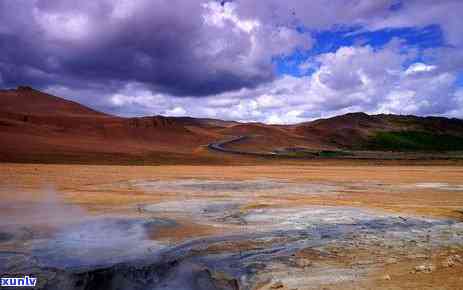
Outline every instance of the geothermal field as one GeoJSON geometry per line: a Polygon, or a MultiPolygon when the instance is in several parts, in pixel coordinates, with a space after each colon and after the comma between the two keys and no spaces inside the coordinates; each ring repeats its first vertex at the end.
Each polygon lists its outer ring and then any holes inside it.
{"type": "Polygon", "coordinates": [[[463,0],[76,0],[0,0],[0,289],[77,290],[463,290],[463,0]]]}
{"type": "Polygon", "coordinates": [[[356,165],[333,162],[327,166],[318,164],[234,166],[125,166],[1,164],[0,169],[1,188],[0,221],[0,272],[14,276],[28,274],[38,278],[36,289],[193,289],[463,289],[463,168],[456,166],[406,166],[356,165]]]}

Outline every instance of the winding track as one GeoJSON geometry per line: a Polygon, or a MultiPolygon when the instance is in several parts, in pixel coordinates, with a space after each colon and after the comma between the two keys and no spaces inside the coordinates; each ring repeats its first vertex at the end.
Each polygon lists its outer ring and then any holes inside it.
{"type": "Polygon", "coordinates": [[[261,153],[242,151],[233,149],[225,148],[224,145],[230,144],[242,141],[249,138],[249,136],[238,136],[230,139],[220,140],[219,141],[208,144],[207,147],[212,150],[227,153],[245,155],[251,156],[268,157],[274,157],[278,155],[274,153],[261,153]]]}
{"type": "Polygon", "coordinates": [[[341,155],[334,157],[324,157],[316,154],[311,156],[293,156],[275,152],[253,152],[237,150],[224,147],[226,145],[242,141],[252,137],[248,135],[243,135],[221,140],[207,144],[208,149],[219,152],[231,154],[251,156],[257,157],[276,158],[304,159],[323,158],[349,159],[352,160],[356,159],[361,160],[430,160],[437,159],[435,160],[444,159],[449,160],[456,159],[454,160],[462,159],[463,157],[459,156],[453,156],[444,154],[438,155],[426,153],[411,155],[404,155],[403,152],[395,152],[395,155],[391,152],[376,151],[382,153],[388,153],[385,155],[377,155],[379,156],[365,154],[361,151],[356,151],[355,154],[343,156],[341,155]]]}

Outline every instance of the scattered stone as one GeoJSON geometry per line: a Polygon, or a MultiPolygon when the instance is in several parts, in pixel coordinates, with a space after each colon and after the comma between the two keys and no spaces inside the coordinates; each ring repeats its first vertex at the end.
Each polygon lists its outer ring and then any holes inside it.
{"type": "Polygon", "coordinates": [[[442,262],[442,266],[445,267],[452,267],[456,264],[455,263],[452,259],[448,258],[446,260],[442,262]]]}
{"type": "Polygon", "coordinates": [[[391,280],[391,279],[390,275],[387,274],[381,277],[383,278],[381,279],[386,280],[391,280]]]}
{"type": "Polygon", "coordinates": [[[312,262],[310,260],[303,258],[297,258],[295,262],[297,266],[301,267],[302,268],[306,268],[312,266],[312,262]]]}
{"type": "Polygon", "coordinates": [[[435,266],[432,264],[430,263],[426,263],[428,264],[419,265],[421,266],[416,266],[414,269],[414,273],[430,273],[434,271],[435,270],[435,266]]]}
{"type": "Polygon", "coordinates": [[[459,255],[454,255],[447,257],[447,259],[441,264],[445,267],[452,267],[456,265],[457,264],[463,263],[463,258],[459,255]]]}
{"type": "Polygon", "coordinates": [[[387,264],[393,264],[397,263],[398,260],[395,258],[388,258],[386,261],[387,264]]]}
{"type": "Polygon", "coordinates": [[[273,289],[280,289],[284,287],[283,283],[280,281],[275,282],[274,284],[272,284],[270,288],[273,289]]]}
{"type": "MultiPolygon", "coordinates": [[[[214,282],[219,288],[220,289],[227,288],[230,286],[234,289],[239,289],[240,284],[238,280],[231,276],[227,273],[220,271],[210,271],[212,270],[205,268],[207,269],[204,269],[209,275],[214,282]]],[[[240,277],[240,281],[241,280],[245,279],[245,277],[240,277]]]]}
{"type": "Polygon", "coordinates": [[[461,257],[461,256],[457,254],[453,256],[453,259],[459,263],[463,263],[463,257],[461,257]]]}
{"type": "Polygon", "coordinates": [[[407,258],[414,259],[424,259],[428,258],[428,255],[422,254],[412,254],[407,256],[409,257],[407,258]]]}

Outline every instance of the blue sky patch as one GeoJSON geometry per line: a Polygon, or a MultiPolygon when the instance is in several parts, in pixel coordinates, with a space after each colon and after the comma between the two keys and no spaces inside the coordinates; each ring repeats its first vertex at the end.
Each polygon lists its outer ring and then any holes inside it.
{"type": "Polygon", "coordinates": [[[276,66],[277,73],[280,75],[285,75],[301,76],[313,73],[313,69],[303,72],[300,71],[299,66],[308,60],[312,60],[318,55],[337,51],[339,48],[349,46],[370,46],[374,49],[381,49],[393,39],[401,39],[404,43],[404,50],[416,49],[418,53],[417,58],[409,62],[423,61],[422,52],[426,49],[445,46],[445,43],[442,31],[438,25],[432,25],[421,28],[409,28],[385,29],[374,31],[365,31],[360,27],[341,27],[333,30],[317,31],[312,31],[311,34],[315,41],[314,47],[307,51],[296,51],[288,56],[274,58],[273,60],[276,66]]]}

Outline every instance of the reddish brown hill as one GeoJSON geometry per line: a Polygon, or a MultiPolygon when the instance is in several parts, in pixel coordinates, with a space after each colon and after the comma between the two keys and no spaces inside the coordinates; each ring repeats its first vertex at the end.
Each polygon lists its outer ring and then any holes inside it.
{"type": "Polygon", "coordinates": [[[209,125],[206,121],[158,116],[138,118],[124,118],[113,116],[98,112],[74,102],[69,101],[25,87],[21,87],[16,90],[0,91],[0,160],[7,161],[42,161],[46,162],[77,161],[116,161],[120,159],[127,160],[145,160],[149,162],[163,162],[167,160],[177,161],[195,159],[193,153],[199,146],[216,140],[219,136],[209,134],[204,128],[209,125]]]}
{"type": "Polygon", "coordinates": [[[372,132],[379,130],[385,130],[392,129],[390,123],[377,116],[373,116],[363,113],[349,113],[347,114],[326,119],[321,119],[301,124],[297,126],[293,129],[296,134],[304,136],[308,138],[316,139],[325,144],[330,144],[334,146],[349,147],[362,141],[367,139],[372,132]]]}
{"type": "Polygon", "coordinates": [[[231,136],[247,136],[249,137],[239,142],[234,142],[224,146],[227,148],[248,152],[260,152],[260,153],[276,151],[294,147],[312,149],[329,149],[332,147],[320,143],[318,138],[307,138],[292,131],[289,126],[278,126],[255,123],[250,124],[242,124],[233,126],[219,131],[223,134],[231,136]]]}
{"type": "MultiPolygon", "coordinates": [[[[223,143],[223,147],[237,151],[259,153],[279,152],[309,149],[321,150],[346,149],[393,150],[463,150],[463,120],[445,118],[386,115],[368,115],[364,113],[355,113],[288,126],[280,126],[257,123],[241,123],[230,121],[184,117],[169,117],[157,116],[137,118],[123,118],[102,113],[73,102],[26,87],[21,87],[16,90],[0,91],[0,161],[43,162],[132,163],[167,163],[220,162],[228,156],[226,152],[210,153],[203,145],[240,136],[247,136],[231,143],[223,143]],[[436,146],[442,143],[446,146],[436,146]]],[[[233,155],[232,159],[240,159],[233,155]]]]}
{"type": "Polygon", "coordinates": [[[0,91],[0,111],[5,112],[27,115],[35,115],[70,116],[103,117],[108,116],[108,115],[101,113],[77,103],[35,90],[29,87],[19,87],[15,90],[8,90],[0,91]]]}
{"type": "Polygon", "coordinates": [[[447,134],[454,135],[463,136],[463,120],[454,118],[436,117],[421,117],[410,115],[403,115],[381,114],[375,117],[380,118],[391,125],[397,129],[404,130],[426,131],[439,133],[440,134],[447,134]]]}
{"type": "Polygon", "coordinates": [[[378,141],[390,143],[397,143],[395,150],[400,150],[400,146],[410,143],[431,142],[433,138],[439,143],[439,137],[449,137],[454,136],[451,142],[460,142],[458,137],[463,136],[463,120],[438,117],[424,117],[378,114],[380,115],[370,115],[363,113],[350,113],[326,119],[321,119],[311,122],[303,123],[293,127],[295,133],[310,139],[316,139],[325,144],[330,144],[336,147],[354,149],[369,149],[369,143],[378,141]],[[378,136],[379,133],[382,140],[375,140],[378,136]]]}

